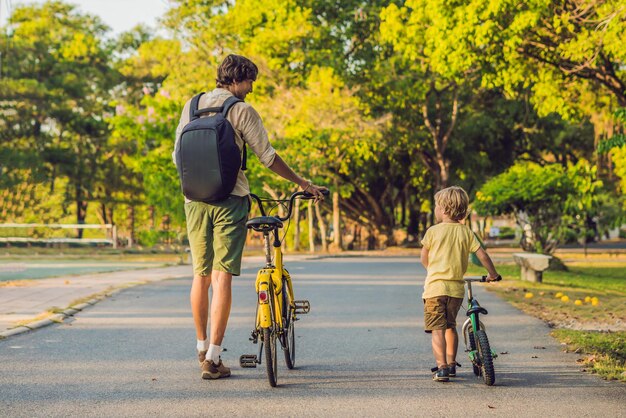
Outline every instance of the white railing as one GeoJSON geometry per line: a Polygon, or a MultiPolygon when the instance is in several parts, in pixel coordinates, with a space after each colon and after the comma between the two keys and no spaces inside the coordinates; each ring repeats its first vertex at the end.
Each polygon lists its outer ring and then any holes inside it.
{"type": "Polygon", "coordinates": [[[0,242],[18,242],[37,243],[41,242],[48,243],[66,243],[89,244],[111,244],[113,248],[117,248],[117,230],[116,225],[110,224],[55,224],[33,223],[1,223],[0,228],[39,228],[62,229],[104,229],[111,230],[110,239],[106,238],[100,239],[88,238],[42,238],[20,237],[6,237],[0,238],[0,242]]]}

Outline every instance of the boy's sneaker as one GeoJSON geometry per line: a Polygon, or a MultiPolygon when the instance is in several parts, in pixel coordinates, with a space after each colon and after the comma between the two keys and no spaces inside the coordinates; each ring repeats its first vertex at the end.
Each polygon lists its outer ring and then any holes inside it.
{"type": "Polygon", "coordinates": [[[455,362],[449,365],[448,366],[449,377],[456,377],[456,366],[461,367],[461,364],[455,362]]]}
{"type": "Polygon", "coordinates": [[[443,382],[448,382],[449,380],[449,372],[447,367],[441,367],[436,370],[437,371],[433,370],[433,380],[443,382]]]}
{"type": "Polygon", "coordinates": [[[198,351],[198,359],[201,366],[203,365],[201,364],[205,361],[207,352],[209,350],[198,351]]]}
{"type": "Polygon", "coordinates": [[[228,377],[232,374],[231,373],[230,368],[226,367],[220,358],[219,364],[215,364],[212,360],[205,360],[201,365],[202,372],[201,377],[204,379],[216,379],[228,377]]]}

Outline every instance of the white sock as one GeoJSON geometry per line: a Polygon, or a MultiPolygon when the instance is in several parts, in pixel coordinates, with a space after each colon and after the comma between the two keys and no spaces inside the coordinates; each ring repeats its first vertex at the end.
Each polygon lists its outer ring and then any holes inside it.
{"type": "Polygon", "coordinates": [[[215,364],[219,364],[220,358],[221,346],[210,344],[206,357],[207,360],[212,360],[215,364]]]}
{"type": "Polygon", "coordinates": [[[197,340],[197,349],[199,352],[208,350],[209,344],[209,340],[207,337],[207,339],[203,341],[201,340],[197,340]]]}

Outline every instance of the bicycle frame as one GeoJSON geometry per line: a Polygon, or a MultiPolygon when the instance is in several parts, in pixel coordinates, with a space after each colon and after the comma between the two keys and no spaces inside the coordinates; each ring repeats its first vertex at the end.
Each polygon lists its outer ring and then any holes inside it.
{"type": "Polygon", "coordinates": [[[467,283],[468,305],[468,312],[474,311],[468,315],[468,319],[464,323],[462,329],[464,341],[466,347],[466,351],[471,352],[468,342],[468,333],[470,326],[474,333],[481,329],[486,331],[486,328],[482,322],[479,317],[479,312],[482,312],[487,315],[487,311],[479,305],[477,301],[474,299],[471,284],[471,279],[473,278],[468,278],[467,283]]]}
{"type": "Polygon", "coordinates": [[[290,218],[294,201],[297,197],[301,196],[306,199],[311,199],[315,198],[312,194],[304,192],[296,192],[287,200],[265,200],[281,203],[289,201],[287,215],[283,217],[279,216],[267,216],[263,206],[263,199],[251,194],[251,198],[257,201],[262,216],[250,219],[246,223],[247,227],[263,234],[266,262],[264,267],[260,269],[256,277],[255,286],[257,297],[255,324],[250,340],[256,345],[260,341],[258,355],[243,354],[240,358],[240,366],[254,368],[261,363],[265,352],[268,381],[273,388],[277,385],[277,348],[276,339],[280,343],[285,359],[287,369],[294,369],[295,359],[295,338],[294,323],[297,319],[296,315],[309,313],[310,305],[308,300],[294,300],[294,293],[290,274],[285,268],[283,262],[282,242],[279,236],[279,229],[283,227],[283,222],[290,218]]]}
{"type": "MultiPolygon", "coordinates": [[[[468,355],[472,363],[474,374],[482,377],[484,381],[488,386],[492,386],[495,382],[495,373],[493,361],[497,356],[496,352],[490,347],[489,341],[484,324],[480,320],[480,314],[488,314],[487,310],[479,305],[478,301],[473,296],[472,287],[471,282],[487,282],[487,276],[480,276],[476,277],[465,277],[464,280],[467,284],[468,292],[468,305],[467,312],[468,318],[463,325],[463,335],[468,355]]],[[[495,281],[502,280],[501,276],[496,276],[495,281]]]]}
{"type": "Polygon", "coordinates": [[[294,298],[290,275],[284,267],[283,262],[282,246],[278,237],[278,231],[274,229],[274,265],[272,262],[270,246],[270,233],[265,231],[264,235],[266,258],[266,266],[258,272],[255,284],[256,293],[259,294],[256,324],[256,329],[273,327],[275,331],[282,332],[283,326],[282,322],[283,302],[282,297],[279,297],[282,291],[288,291],[289,301],[293,301],[294,298]],[[283,289],[283,279],[286,285],[287,289],[283,289]]]}

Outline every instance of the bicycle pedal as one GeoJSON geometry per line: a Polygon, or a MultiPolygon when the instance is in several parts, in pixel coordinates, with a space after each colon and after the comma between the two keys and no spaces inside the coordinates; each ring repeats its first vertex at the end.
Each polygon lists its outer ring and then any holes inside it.
{"type": "Polygon", "coordinates": [[[247,355],[245,354],[240,356],[239,362],[241,367],[244,368],[256,368],[258,363],[257,362],[257,355],[247,355]]]}
{"type": "Polygon", "coordinates": [[[251,336],[249,339],[253,344],[257,344],[258,342],[258,333],[256,331],[252,331],[251,336]]]}
{"type": "Polygon", "coordinates": [[[310,309],[310,304],[308,300],[296,300],[295,302],[294,300],[295,313],[298,314],[305,314],[309,313],[310,309]]]}

